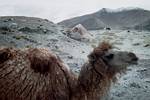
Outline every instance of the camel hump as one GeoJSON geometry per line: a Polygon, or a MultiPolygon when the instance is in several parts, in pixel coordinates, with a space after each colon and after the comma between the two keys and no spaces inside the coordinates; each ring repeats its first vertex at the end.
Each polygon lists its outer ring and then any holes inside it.
{"type": "Polygon", "coordinates": [[[11,48],[0,48],[0,64],[4,63],[5,62],[14,56],[13,55],[11,52],[11,48]]]}
{"type": "Polygon", "coordinates": [[[57,56],[53,54],[48,50],[43,48],[31,48],[33,49],[29,49],[28,52],[28,56],[30,63],[30,65],[31,69],[32,69],[36,72],[38,72],[42,74],[46,74],[53,69],[52,67],[56,66],[57,62],[57,56]]]}

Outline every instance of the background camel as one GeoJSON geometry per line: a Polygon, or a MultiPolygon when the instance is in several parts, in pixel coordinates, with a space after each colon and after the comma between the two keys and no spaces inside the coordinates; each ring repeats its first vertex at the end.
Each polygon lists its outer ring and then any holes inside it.
{"type": "Polygon", "coordinates": [[[1,48],[0,51],[0,100],[98,100],[104,96],[107,92],[110,86],[112,81],[114,80],[117,73],[121,73],[125,70],[127,65],[136,63],[138,59],[134,53],[117,51],[112,51],[112,46],[109,44],[104,42],[94,49],[88,57],[89,61],[84,64],[78,77],[71,72],[60,59],[60,58],[51,52],[46,49],[40,49],[34,48],[32,49],[22,50],[11,48],[1,48]]]}

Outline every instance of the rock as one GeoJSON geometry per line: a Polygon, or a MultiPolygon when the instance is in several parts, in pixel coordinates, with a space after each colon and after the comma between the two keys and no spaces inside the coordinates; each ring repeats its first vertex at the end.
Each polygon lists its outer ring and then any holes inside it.
{"type": "Polygon", "coordinates": [[[9,18],[8,21],[14,21],[14,18],[9,18]]]}
{"type": "Polygon", "coordinates": [[[7,32],[1,32],[1,34],[7,34],[7,32]]]}
{"type": "Polygon", "coordinates": [[[51,27],[57,27],[55,25],[51,25],[51,27]]]}
{"type": "Polygon", "coordinates": [[[148,87],[149,86],[145,86],[146,90],[148,87]]]}
{"type": "Polygon", "coordinates": [[[73,56],[68,56],[69,59],[73,59],[73,56]]]}
{"type": "Polygon", "coordinates": [[[27,37],[24,37],[22,38],[32,43],[38,44],[38,42],[37,41],[27,37]]]}
{"type": "Polygon", "coordinates": [[[55,31],[49,30],[47,30],[51,33],[57,33],[55,31]]]}
{"type": "Polygon", "coordinates": [[[33,46],[29,45],[24,46],[27,48],[31,48],[33,46]]]}
{"type": "Polygon", "coordinates": [[[43,32],[46,33],[49,31],[47,29],[43,29],[43,32]]]}
{"type": "Polygon", "coordinates": [[[149,47],[150,45],[150,44],[145,44],[144,47],[149,47]]]}
{"type": "Polygon", "coordinates": [[[82,51],[82,53],[85,53],[85,51],[82,51]]]}
{"type": "Polygon", "coordinates": [[[58,39],[51,39],[48,41],[57,42],[58,42],[58,39]]]}
{"type": "Polygon", "coordinates": [[[41,26],[37,26],[38,29],[41,29],[41,26]]]}
{"type": "Polygon", "coordinates": [[[123,78],[123,80],[127,80],[127,78],[123,78]]]}
{"type": "Polygon", "coordinates": [[[111,28],[109,27],[107,27],[103,29],[107,30],[111,30],[111,28]]]}
{"type": "Polygon", "coordinates": [[[127,71],[132,71],[132,69],[131,68],[127,68],[127,71]]]}
{"type": "Polygon", "coordinates": [[[64,31],[66,30],[60,30],[63,34],[68,36],[67,32],[64,31]]]}
{"type": "Polygon", "coordinates": [[[136,46],[140,45],[140,43],[135,43],[132,45],[136,46]]]}
{"type": "Polygon", "coordinates": [[[67,40],[67,42],[72,42],[69,40],[67,40]]]}
{"type": "Polygon", "coordinates": [[[35,45],[42,45],[42,43],[38,43],[35,45]]]}
{"type": "Polygon", "coordinates": [[[131,31],[128,30],[127,32],[129,33],[131,31]]]}
{"type": "Polygon", "coordinates": [[[141,88],[141,86],[137,83],[134,82],[130,84],[130,87],[139,88],[141,88]]]}
{"type": "Polygon", "coordinates": [[[50,20],[47,19],[43,19],[48,22],[50,20]]]}
{"type": "Polygon", "coordinates": [[[30,33],[35,33],[33,32],[40,33],[47,33],[49,30],[41,28],[40,26],[37,26],[37,28],[33,29],[29,27],[23,27],[18,30],[18,31],[30,33]]]}
{"type": "Polygon", "coordinates": [[[33,32],[33,30],[31,28],[27,27],[22,27],[24,28],[20,28],[19,31],[26,32],[33,32]]]}
{"type": "Polygon", "coordinates": [[[118,93],[118,91],[115,95],[118,97],[123,97],[125,93],[126,92],[122,92],[118,93]]]}
{"type": "Polygon", "coordinates": [[[8,22],[8,20],[4,20],[3,22],[8,22]]]}
{"type": "Polygon", "coordinates": [[[16,40],[20,40],[23,39],[28,41],[29,42],[37,44],[38,42],[37,41],[30,38],[26,36],[22,35],[17,35],[12,37],[16,39],[16,40]]]}
{"type": "Polygon", "coordinates": [[[60,48],[56,45],[55,48],[58,49],[60,48]]]}
{"type": "Polygon", "coordinates": [[[148,80],[144,82],[150,83],[150,80],[148,80]]]}
{"type": "Polygon", "coordinates": [[[13,38],[15,38],[17,40],[19,40],[23,38],[20,36],[13,36],[13,38]]]}
{"type": "Polygon", "coordinates": [[[38,30],[43,32],[46,33],[50,30],[47,29],[43,29],[41,26],[43,25],[37,26],[37,29],[33,29],[36,30],[38,31],[38,30]]]}
{"type": "Polygon", "coordinates": [[[148,70],[146,69],[142,69],[144,70],[137,70],[137,72],[144,72],[148,70]]]}
{"type": "Polygon", "coordinates": [[[0,26],[0,30],[3,31],[11,32],[11,29],[9,27],[5,26],[1,27],[0,26]]]}
{"type": "Polygon", "coordinates": [[[12,23],[8,26],[13,29],[17,29],[18,28],[18,24],[16,23],[12,23]]]}
{"type": "Polygon", "coordinates": [[[67,65],[73,68],[77,68],[78,66],[78,64],[76,63],[67,63],[67,65]]]}
{"type": "Polygon", "coordinates": [[[92,36],[90,34],[84,26],[80,24],[79,24],[75,26],[70,30],[71,31],[67,34],[66,32],[67,36],[69,37],[76,40],[81,41],[87,42],[92,40],[92,36]]]}
{"type": "Polygon", "coordinates": [[[6,22],[13,21],[14,19],[15,18],[10,18],[3,21],[6,22]]]}
{"type": "Polygon", "coordinates": [[[40,22],[41,22],[41,20],[37,20],[40,22]]]}

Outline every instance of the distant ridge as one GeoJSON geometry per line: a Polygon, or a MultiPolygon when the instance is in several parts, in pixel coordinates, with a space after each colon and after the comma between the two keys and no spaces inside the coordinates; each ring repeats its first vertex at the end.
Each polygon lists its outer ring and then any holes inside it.
{"type": "Polygon", "coordinates": [[[136,8],[130,7],[128,8],[121,8],[114,10],[106,8],[102,8],[102,9],[94,13],[86,15],[73,18],[69,19],[63,21],[58,23],[58,24],[71,28],[78,24],[81,24],[86,27],[85,28],[89,30],[102,29],[106,27],[109,27],[115,29],[127,29],[134,28],[138,25],[145,22],[150,19],[150,11],[142,9],[143,8],[136,8]]]}
{"type": "Polygon", "coordinates": [[[140,24],[135,26],[135,29],[140,30],[146,30],[150,31],[150,19],[140,24]]]}

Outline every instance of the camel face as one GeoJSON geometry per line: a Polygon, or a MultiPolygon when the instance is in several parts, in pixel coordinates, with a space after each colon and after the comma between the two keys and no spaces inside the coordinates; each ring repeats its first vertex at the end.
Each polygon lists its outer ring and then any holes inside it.
{"type": "Polygon", "coordinates": [[[121,51],[112,51],[110,50],[107,52],[106,53],[103,57],[103,58],[107,63],[109,65],[113,67],[115,67],[119,69],[125,68],[126,66],[134,64],[137,64],[138,58],[134,53],[130,52],[127,52],[123,51],[125,52],[121,51]]]}

